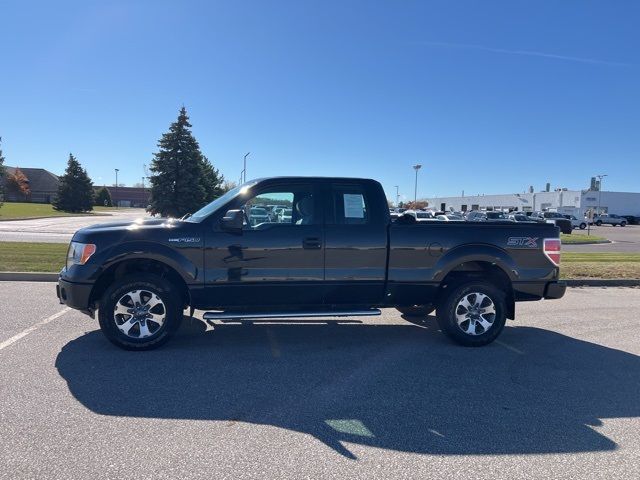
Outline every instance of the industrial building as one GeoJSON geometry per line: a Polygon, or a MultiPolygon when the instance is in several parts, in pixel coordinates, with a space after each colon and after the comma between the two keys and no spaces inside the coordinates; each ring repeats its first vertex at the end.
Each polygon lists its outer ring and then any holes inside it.
{"type": "Polygon", "coordinates": [[[631,215],[640,216],[640,193],[591,190],[576,190],[560,189],[553,191],[532,192],[525,193],[427,198],[429,208],[445,211],[495,210],[506,211],[554,211],[565,214],[570,214],[582,219],[590,210],[596,213],[613,213],[621,215],[631,215]]]}

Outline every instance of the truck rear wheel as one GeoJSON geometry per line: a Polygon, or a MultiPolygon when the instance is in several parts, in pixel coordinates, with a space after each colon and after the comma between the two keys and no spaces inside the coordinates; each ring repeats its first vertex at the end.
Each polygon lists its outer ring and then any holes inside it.
{"type": "Polygon", "coordinates": [[[442,301],[437,310],[437,318],[439,326],[445,334],[458,343],[465,346],[482,346],[490,343],[496,339],[503,330],[506,320],[506,302],[504,292],[490,284],[479,281],[472,281],[453,288],[442,301]]]}
{"type": "Polygon", "coordinates": [[[426,304],[424,305],[420,305],[406,306],[396,307],[397,310],[404,315],[409,316],[427,316],[435,310],[435,307],[431,304],[426,304]]]}
{"type": "Polygon", "coordinates": [[[100,327],[106,338],[119,347],[128,350],[147,350],[155,348],[168,341],[179,325],[182,317],[181,300],[167,280],[149,274],[136,274],[116,280],[105,292],[100,302],[98,316],[100,327]]]}

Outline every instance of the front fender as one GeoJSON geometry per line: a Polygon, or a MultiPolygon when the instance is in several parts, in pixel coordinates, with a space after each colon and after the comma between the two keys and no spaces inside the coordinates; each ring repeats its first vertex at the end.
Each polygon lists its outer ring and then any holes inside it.
{"type": "Polygon", "coordinates": [[[456,247],[448,251],[436,263],[434,277],[434,281],[441,281],[454,269],[465,263],[479,261],[493,264],[501,268],[511,281],[517,280],[519,275],[516,264],[512,258],[505,250],[493,245],[481,244],[472,244],[456,247]]]}
{"type": "Polygon", "coordinates": [[[188,256],[189,253],[198,255],[201,250],[201,245],[191,247],[173,248],[160,243],[145,241],[135,241],[131,242],[126,242],[112,247],[102,265],[104,271],[115,264],[126,260],[143,259],[154,260],[166,264],[177,272],[184,280],[187,284],[196,282],[199,278],[200,272],[197,265],[188,256]]]}

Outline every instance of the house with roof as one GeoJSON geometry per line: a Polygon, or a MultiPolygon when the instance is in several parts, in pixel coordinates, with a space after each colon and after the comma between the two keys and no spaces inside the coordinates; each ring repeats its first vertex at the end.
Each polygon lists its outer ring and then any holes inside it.
{"type": "Polygon", "coordinates": [[[42,168],[37,168],[19,167],[19,170],[23,173],[27,180],[30,193],[26,195],[19,190],[9,179],[10,176],[15,174],[18,167],[5,166],[6,174],[2,180],[4,187],[4,201],[43,203],[51,203],[56,195],[60,181],[58,176],[47,170],[42,168]]]}

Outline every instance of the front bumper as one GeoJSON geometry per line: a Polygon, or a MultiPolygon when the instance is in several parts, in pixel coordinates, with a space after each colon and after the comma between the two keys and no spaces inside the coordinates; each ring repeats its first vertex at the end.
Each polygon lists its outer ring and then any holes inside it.
{"type": "Polygon", "coordinates": [[[56,286],[56,293],[61,303],[78,310],[93,316],[93,310],[89,302],[93,284],[85,284],[72,282],[59,278],[58,283],[56,286]]]}
{"type": "Polygon", "coordinates": [[[563,297],[565,293],[566,289],[566,282],[557,281],[559,282],[551,282],[547,284],[544,295],[544,299],[558,299],[563,297]]]}

